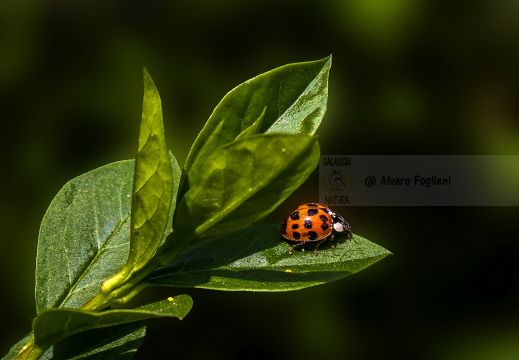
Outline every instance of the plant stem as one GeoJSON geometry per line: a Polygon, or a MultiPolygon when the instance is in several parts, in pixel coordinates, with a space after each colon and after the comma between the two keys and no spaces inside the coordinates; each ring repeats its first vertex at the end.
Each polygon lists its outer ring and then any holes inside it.
{"type": "Polygon", "coordinates": [[[38,359],[44,354],[47,349],[48,348],[43,348],[38,346],[35,342],[34,340],[34,336],[29,339],[29,340],[22,348],[19,352],[15,357],[14,359],[17,360],[34,360],[38,359]]]}
{"type": "Polygon", "coordinates": [[[136,272],[119,284],[113,283],[110,289],[106,289],[102,284],[100,292],[89,301],[80,307],[81,310],[100,311],[106,309],[114,302],[119,299],[124,298],[133,291],[140,282],[160,266],[155,259],[146,264],[145,266],[136,272]]]}
{"type": "MultiPolygon", "coordinates": [[[[157,255],[141,269],[130,275],[131,277],[123,276],[119,273],[106,281],[110,282],[108,287],[103,284],[99,292],[89,301],[79,308],[83,310],[96,311],[101,311],[111,306],[111,304],[120,299],[127,300],[137,294],[143,287],[137,288],[140,282],[159,267],[164,266],[173,261],[186,247],[184,246],[172,246],[168,243],[169,247],[163,247],[161,252],[157,255]],[[163,250],[168,249],[168,251],[163,250]]],[[[38,359],[44,354],[48,347],[43,348],[37,345],[33,335],[14,358],[16,360],[34,360],[38,359]]]]}

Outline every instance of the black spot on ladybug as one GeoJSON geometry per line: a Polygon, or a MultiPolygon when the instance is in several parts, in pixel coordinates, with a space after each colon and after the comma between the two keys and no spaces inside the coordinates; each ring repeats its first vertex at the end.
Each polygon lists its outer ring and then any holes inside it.
{"type": "Polygon", "coordinates": [[[299,239],[300,237],[300,233],[298,232],[293,232],[293,236],[295,239],[299,239]]]}
{"type": "Polygon", "coordinates": [[[309,209],[308,212],[308,216],[313,216],[317,214],[319,210],[317,209],[309,209]]]}
{"type": "Polygon", "coordinates": [[[297,211],[293,212],[290,216],[291,219],[294,220],[299,220],[299,213],[300,212],[297,211]]]}
{"type": "Polygon", "coordinates": [[[320,219],[321,219],[323,223],[322,222],[321,229],[324,231],[326,231],[329,227],[328,223],[327,225],[328,218],[324,215],[320,215],[320,219]]]}
{"type": "Polygon", "coordinates": [[[286,229],[287,225],[286,218],[282,223],[280,229],[280,230],[282,234],[286,234],[286,229]]]}
{"type": "Polygon", "coordinates": [[[308,232],[309,240],[316,240],[318,236],[316,232],[314,231],[310,231],[308,232]]]}
{"type": "Polygon", "coordinates": [[[312,224],[311,220],[307,219],[305,219],[304,226],[305,228],[310,229],[312,228],[312,224]]]}
{"type": "Polygon", "coordinates": [[[299,228],[299,224],[293,224],[292,227],[292,229],[298,229],[299,228]]]}

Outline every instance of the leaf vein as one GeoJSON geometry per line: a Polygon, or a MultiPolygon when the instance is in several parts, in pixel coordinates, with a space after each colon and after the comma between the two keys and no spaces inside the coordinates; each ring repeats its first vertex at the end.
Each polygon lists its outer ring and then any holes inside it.
{"type": "Polygon", "coordinates": [[[90,268],[94,265],[105,249],[103,249],[104,245],[110,242],[115,233],[119,230],[129,217],[131,215],[129,214],[122,219],[117,224],[107,237],[107,238],[102,247],[97,251],[95,255],[87,264],[85,268],[77,278],[71,285],[67,294],[61,302],[58,307],[63,307],[65,303],[69,300],[69,298],[79,290],[75,287],[78,285],[88,272],[90,268]]]}
{"type": "Polygon", "coordinates": [[[167,163],[165,161],[159,160],[155,168],[148,178],[144,181],[138,189],[135,189],[134,193],[136,194],[140,192],[148,184],[150,180],[156,176],[160,176],[158,177],[162,179],[162,178],[158,170],[159,170],[160,166],[167,163]]]}

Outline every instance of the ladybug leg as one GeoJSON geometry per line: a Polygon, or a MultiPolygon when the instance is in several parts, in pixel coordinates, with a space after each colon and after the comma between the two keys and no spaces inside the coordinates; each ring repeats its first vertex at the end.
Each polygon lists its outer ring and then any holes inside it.
{"type": "Polygon", "coordinates": [[[334,233],[332,232],[329,237],[329,240],[330,246],[332,249],[336,247],[335,246],[333,242],[334,238],[334,233]]]}
{"type": "Polygon", "coordinates": [[[294,249],[298,244],[291,246],[289,252],[290,256],[291,254],[292,256],[294,249]]]}
{"type": "Polygon", "coordinates": [[[327,238],[323,238],[325,239],[320,240],[316,245],[314,249],[314,252],[316,256],[318,253],[318,249],[321,244],[326,241],[327,238]]]}
{"type": "Polygon", "coordinates": [[[295,244],[290,247],[289,254],[293,254],[294,249],[299,248],[297,247],[302,247],[310,243],[318,242],[317,243],[313,253],[317,254],[318,252],[318,248],[323,242],[327,240],[327,238],[325,238],[321,240],[306,240],[299,242],[295,244]]]}
{"type": "Polygon", "coordinates": [[[348,230],[348,234],[347,237],[348,235],[348,240],[351,240],[352,238],[352,232],[350,227],[348,230]]]}
{"type": "Polygon", "coordinates": [[[304,241],[297,243],[291,246],[289,252],[290,255],[293,254],[294,249],[296,249],[298,247],[304,246],[307,242],[308,241],[304,241]]]}
{"type": "Polygon", "coordinates": [[[329,240],[331,249],[332,248],[335,248],[335,246],[333,243],[334,235],[333,231],[328,237],[326,237],[317,243],[315,247],[314,252],[317,256],[318,252],[318,249],[322,243],[326,241],[327,240],[329,240]]]}

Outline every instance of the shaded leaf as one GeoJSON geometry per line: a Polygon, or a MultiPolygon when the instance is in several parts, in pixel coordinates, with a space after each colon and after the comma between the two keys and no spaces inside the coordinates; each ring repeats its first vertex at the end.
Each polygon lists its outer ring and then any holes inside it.
{"type": "Polygon", "coordinates": [[[175,233],[182,239],[201,238],[220,235],[245,226],[260,219],[272,211],[306,179],[317,165],[319,158],[319,146],[316,138],[311,136],[275,134],[265,134],[246,137],[218,149],[208,159],[206,164],[193,179],[193,185],[177,205],[178,209],[174,222],[175,233]]]}
{"type": "MultiPolygon", "coordinates": [[[[130,244],[130,214],[134,161],[130,160],[110,164],[84,174],[68,182],[53,199],[42,221],[39,235],[36,274],[36,301],[38,313],[46,309],[59,307],[78,308],[92,298],[99,290],[101,283],[119,271],[127,260],[130,244]]],[[[181,171],[174,157],[169,154],[176,185],[179,180],[181,171]]],[[[172,223],[173,205],[168,223],[172,223]]],[[[165,231],[164,236],[171,232],[170,225],[165,231]]],[[[176,198],[176,187],[171,198],[176,198]]]]}
{"type": "Polygon", "coordinates": [[[317,129],[325,113],[328,91],[328,76],[331,64],[331,56],[321,60],[290,64],[275,69],[255,77],[239,85],[228,93],[217,106],[193,145],[186,161],[185,168],[188,174],[197,173],[204,164],[209,156],[217,149],[233,141],[244,131],[252,126],[265,110],[260,127],[251,128],[260,133],[277,133],[313,135],[317,129]]]}
{"type": "Polygon", "coordinates": [[[159,269],[149,276],[144,283],[152,285],[183,287],[194,287],[219,290],[246,291],[286,291],[300,289],[336,280],[358,272],[380,260],[391,253],[387,250],[355,234],[349,242],[345,234],[338,234],[335,238],[336,248],[332,249],[323,243],[317,256],[313,252],[313,244],[309,252],[295,251],[291,256],[288,252],[289,246],[279,233],[276,225],[265,225],[245,228],[202,244],[182,254],[168,267],[159,269]]]}
{"type": "MultiPolygon", "coordinates": [[[[86,331],[66,338],[49,348],[40,359],[44,360],[85,359],[93,360],[96,359],[113,359],[122,360],[131,359],[139,347],[143,340],[146,333],[146,326],[140,321],[131,323],[86,331]]],[[[34,336],[32,332],[15,345],[3,360],[9,360],[14,359],[23,346],[34,336]]]]}
{"type": "Polygon", "coordinates": [[[85,331],[81,333],[73,335],[64,339],[48,349],[42,357],[41,360],[76,359],[86,359],[90,360],[99,359],[113,359],[122,360],[131,359],[135,354],[144,339],[146,332],[146,326],[141,322],[135,322],[126,324],[85,331]]]}
{"type": "Polygon", "coordinates": [[[186,295],[179,295],[173,298],[146,305],[135,309],[111,310],[100,312],[60,308],[62,309],[51,309],[43,311],[34,321],[33,326],[35,343],[41,347],[49,346],[54,344],[68,336],[88,330],[101,328],[138,321],[150,318],[163,317],[176,317],[180,319],[184,318],[190,310],[192,306],[192,299],[186,295]]]}

